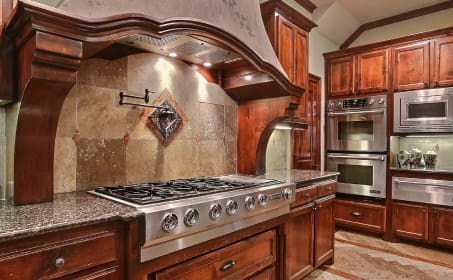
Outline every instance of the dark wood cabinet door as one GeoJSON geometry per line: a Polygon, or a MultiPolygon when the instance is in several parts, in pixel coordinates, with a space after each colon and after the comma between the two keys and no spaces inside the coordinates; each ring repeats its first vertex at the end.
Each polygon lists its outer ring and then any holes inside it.
{"type": "Polygon", "coordinates": [[[380,92],[387,91],[388,87],[388,49],[384,49],[358,54],[356,58],[357,60],[357,93],[367,93],[380,92]]]}
{"type": "Polygon", "coordinates": [[[424,206],[410,204],[400,203],[393,203],[392,208],[392,230],[394,234],[398,236],[405,237],[413,239],[427,241],[428,239],[428,220],[429,214],[428,207],[424,206]]]}
{"type": "Polygon", "coordinates": [[[331,258],[333,258],[334,250],[334,220],[333,216],[334,202],[334,196],[330,197],[332,198],[322,200],[316,203],[315,207],[316,211],[315,218],[315,229],[314,260],[314,264],[315,268],[321,265],[331,258]]]}
{"type": "Polygon", "coordinates": [[[276,279],[275,266],[274,268],[273,266],[269,268],[248,279],[249,280],[274,280],[276,279]]]}
{"type": "Polygon", "coordinates": [[[294,82],[295,84],[304,88],[307,88],[309,76],[308,69],[308,33],[300,28],[295,27],[294,38],[294,72],[294,82]]]}
{"type": "Polygon", "coordinates": [[[438,244],[445,245],[453,246],[453,209],[438,208],[434,208],[433,213],[433,222],[434,226],[433,231],[433,241],[438,244]]]}
{"type": "Polygon", "coordinates": [[[314,227],[314,212],[313,210],[314,204],[310,202],[310,204],[294,209],[291,214],[286,225],[286,269],[287,279],[300,279],[312,271],[314,267],[313,262],[313,249],[314,227]]]}
{"type": "Polygon", "coordinates": [[[424,41],[407,45],[395,47],[392,50],[393,88],[394,86],[394,91],[401,91],[425,88],[429,86],[429,66],[430,60],[429,55],[430,45],[430,41],[424,41]]]}
{"type": "Polygon", "coordinates": [[[293,165],[295,169],[320,170],[320,109],[320,78],[310,74],[308,89],[303,96],[297,114],[299,116],[307,122],[308,128],[304,130],[293,130],[293,165]]]}
{"type": "Polygon", "coordinates": [[[279,15],[277,18],[277,29],[278,39],[277,37],[278,42],[277,46],[278,48],[277,52],[279,60],[283,68],[287,74],[290,81],[294,82],[294,54],[295,48],[294,43],[295,25],[281,16],[279,15]]]}
{"type": "Polygon", "coordinates": [[[432,70],[433,76],[431,84],[432,87],[444,87],[453,85],[453,36],[450,36],[434,40],[434,60],[432,64],[434,69],[432,70]]]}
{"type": "Polygon", "coordinates": [[[329,96],[340,96],[353,94],[354,90],[353,86],[354,84],[353,78],[354,64],[354,56],[349,56],[347,57],[332,59],[327,63],[327,67],[328,71],[327,75],[328,93],[329,96]]]}

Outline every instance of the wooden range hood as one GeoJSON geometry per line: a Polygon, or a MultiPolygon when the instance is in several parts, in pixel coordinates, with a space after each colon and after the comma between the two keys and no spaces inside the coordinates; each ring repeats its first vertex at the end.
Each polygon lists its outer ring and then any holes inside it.
{"type": "MultiPolygon", "coordinates": [[[[274,124],[292,117],[299,104],[304,89],[293,84],[288,80],[272,48],[263,25],[258,1],[153,0],[128,1],[116,0],[105,1],[71,0],[61,1],[57,8],[23,0],[19,1],[3,30],[0,42],[2,50],[0,76],[0,99],[20,103],[15,141],[14,168],[14,201],[15,205],[53,201],[54,144],[59,116],[64,100],[76,81],[76,75],[83,60],[94,57],[106,50],[115,46],[119,40],[138,34],[158,38],[176,34],[195,36],[220,45],[239,54],[245,63],[217,69],[222,78],[217,81],[239,104],[238,117],[238,172],[252,174],[263,172],[265,163],[265,149],[274,124]],[[257,78],[250,82],[241,78],[244,72],[255,74],[257,78]],[[273,98],[271,102],[263,98],[273,98]]],[[[122,55],[130,55],[125,50],[122,55]]]]}

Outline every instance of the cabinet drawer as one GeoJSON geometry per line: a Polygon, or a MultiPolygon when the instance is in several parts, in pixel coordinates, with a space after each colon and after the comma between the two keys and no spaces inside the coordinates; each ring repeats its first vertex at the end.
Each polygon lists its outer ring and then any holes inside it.
{"type": "Polygon", "coordinates": [[[275,230],[271,230],[250,238],[241,241],[186,262],[166,269],[156,274],[156,280],[170,279],[175,280],[179,279],[183,280],[200,279],[244,279],[256,274],[264,269],[273,265],[276,259],[276,234],[275,230]]]}
{"type": "Polygon", "coordinates": [[[374,232],[383,233],[385,230],[385,207],[381,205],[352,201],[337,199],[335,201],[334,211],[335,223],[339,225],[343,225],[355,228],[357,228],[374,232]]]}
{"type": "Polygon", "coordinates": [[[307,203],[316,199],[318,193],[317,186],[311,186],[307,187],[296,189],[295,197],[296,195],[295,201],[290,207],[294,207],[307,203]]]}
{"type": "Polygon", "coordinates": [[[324,184],[323,185],[319,185],[317,189],[318,197],[319,197],[328,196],[326,195],[332,194],[336,192],[336,183],[334,182],[330,183],[324,184]]]}
{"type": "MultiPolygon", "coordinates": [[[[69,239],[57,240],[49,241],[44,238],[37,239],[28,246],[19,245],[17,250],[10,250],[0,254],[0,275],[8,275],[10,279],[34,279],[43,278],[47,279],[60,277],[105,264],[112,263],[112,267],[118,268],[115,243],[115,232],[107,231],[101,231],[78,237],[73,236],[69,239]]],[[[27,240],[24,241],[15,243],[27,243],[27,240]]]]}

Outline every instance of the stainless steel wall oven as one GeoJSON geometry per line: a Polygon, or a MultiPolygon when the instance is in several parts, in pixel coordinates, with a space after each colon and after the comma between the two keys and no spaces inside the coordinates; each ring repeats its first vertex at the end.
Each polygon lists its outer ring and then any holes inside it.
{"type": "Polygon", "coordinates": [[[339,172],[337,193],[357,195],[382,199],[386,197],[386,164],[387,158],[386,154],[387,146],[387,100],[385,95],[360,98],[353,98],[333,100],[328,102],[327,125],[327,137],[326,141],[328,154],[327,159],[327,170],[339,172]]]}

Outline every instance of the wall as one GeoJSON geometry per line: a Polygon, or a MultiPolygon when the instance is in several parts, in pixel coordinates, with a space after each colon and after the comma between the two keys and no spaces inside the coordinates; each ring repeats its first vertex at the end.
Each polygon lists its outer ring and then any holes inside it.
{"type": "Polygon", "coordinates": [[[5,108],[1,107],[0,108],[0,199],[5,199],[6,181],[6,115],[5,108]]]}
{"type": "Polygon", "coordinates": [[[373,29],[366,31],[350,45],[352,47],[387,40],[432,30],[453,26],[453,8],[420,17],[373,29]]]}
{"type": "Polygon", "coordinates": [[[237,105],[219,86],[209,83],[193,69],[184,62],[152,54],[139,54],[113,61],[94,59],[84,62],[77,76],[77,83],[66,98],[58,124],[54,161],[54,189],[56,193],[87,190],[101,185],[105,186],[192,177],[227,174],[236,172],[237,159],[237,105]],[[166,147],[161,144],[140,118],[144,108],[118,105],[120,91],[126,91],[130,94],[143,95],[145,87],[157,93],[150,96],[151,102],[167,89],[189,119],[187,123],[171,143],[166,147]]]}
{"type": "Polygon", "coordinates": [[[266,172],[276,170],[289,169],[291,161],[291,134],[290,130],[279,130],[275,129],[271,135],[269,139],[266,151],[266,172]]]}

